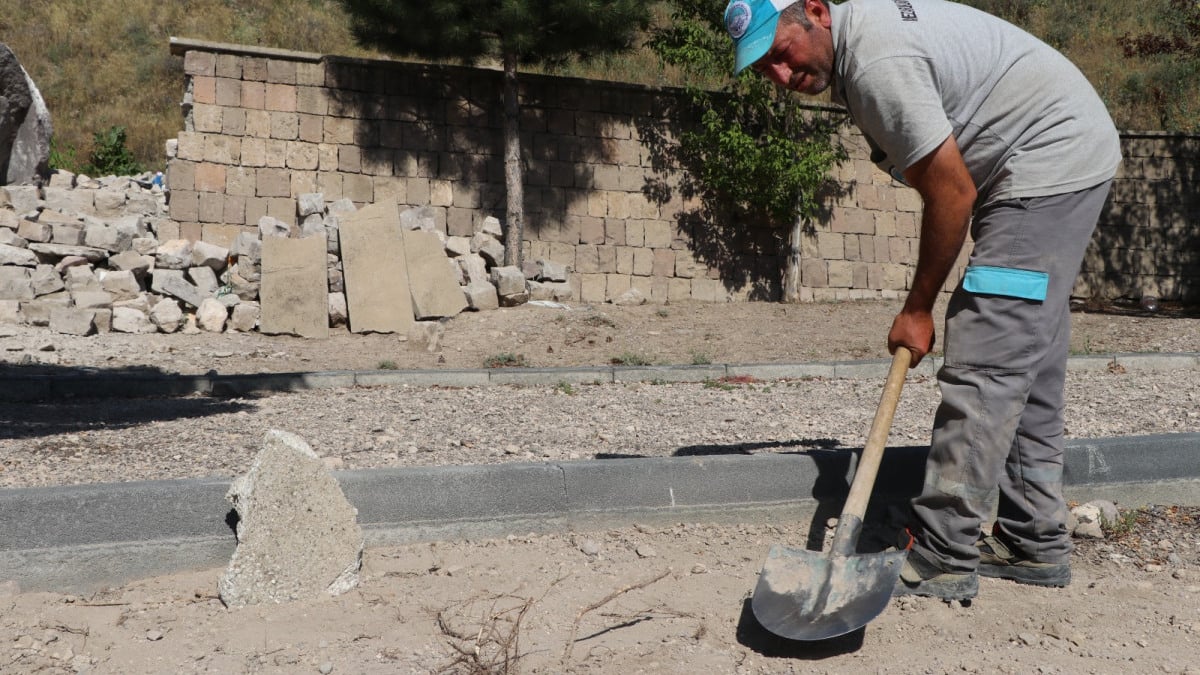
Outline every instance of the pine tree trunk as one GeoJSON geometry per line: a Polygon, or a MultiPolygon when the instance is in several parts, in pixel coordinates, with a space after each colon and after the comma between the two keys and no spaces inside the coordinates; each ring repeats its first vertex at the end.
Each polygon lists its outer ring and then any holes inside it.
{"type": "Polygon", "coordinates": [[[517,63],[516,54],[506,53],[504,57],[503,93],[504,103],[504,157],[507,211],[504,226],[505,250],[505,265],[521,267],[521,255],[524,219],[523,184],[523,169],[519,131],[519,88],[516,69],[517,63]]]}
{"type": "Polygon", "coordinates": [[[782,302],[787,303],[795,303],[800,302],[802,255],[802,248],[804,225],[803,219],[797,218],[789,235],[786,253],[786,264],[783,281],[783,295],[782,302]]]}

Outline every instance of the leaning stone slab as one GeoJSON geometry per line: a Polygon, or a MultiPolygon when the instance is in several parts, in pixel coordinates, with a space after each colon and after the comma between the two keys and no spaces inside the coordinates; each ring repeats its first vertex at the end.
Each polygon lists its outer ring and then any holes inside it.
{"type": "Polygon", "coordinates": [[[219,597],[228,608],[309,599],[342,594],[358,585],[364,542],[355,507],[350,504],[334,477],[327,471],[318,455],[299,436],[273,429],[266,434],[262,449],[248,472],[234,481],[226,496],[238,513],[237,548],[218,584],[219,597]]]}
{"type": "Polygon", "coordinates": [[[260,331],[269,334],[294,334],[302,337],[325,338],[329,335],[327,297],[326,244],[324,236],[315,236],[303,239],[288,239],[280,237],[266,237],[262,244],[262,265],[260,295],[261,310],[260,331]]]}
{"type": "Polygon", "coordinates": [[[434,318],[453,317],[468,306],[455,276],[451,262],[444,252],[444,247],[435,233],[415,230],[406,230],[402,232],[414,313],[417,320],[434,318]]]}
{"type": "Polygon", "coordinates": [[[151,290],[158,294],[171,296],[183,301],[194,308],[198,308],[205,297],[199,289],[184,278],[182,270],[155,270],[152,279],[151,290]]]}
{"type": "Polygon", "coordinates": [[[397,202],[386,200],[340,216],[339,236],[341,241],[344,281],[350,330],[355,333],[372,332],[407,334],[414,321],[413,301],[409,284],[410,278],[401,230],[397,202]]]}
{"type": "Polygon", "coordinates": [[[50,243],[30,243],[29,249],[45,259],[55,260],[75,256],[83,258],[89,262],[96,263],[104,261],[109,257],[109,252],[103,249],[85,246],[50,243]]]}

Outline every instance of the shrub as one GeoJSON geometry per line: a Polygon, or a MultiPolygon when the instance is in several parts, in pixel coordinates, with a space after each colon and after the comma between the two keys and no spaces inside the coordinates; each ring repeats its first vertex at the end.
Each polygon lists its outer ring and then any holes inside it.
{"type": "Polygon", "coordinates": [[[112,126],[106,130],[94,133],[94,147],[88,164],[83,168],[83,172],[93,176],[115,175],[124,176],[141,173],[143,168],[126,145],[127,136],[125,126],[112,126]]]}

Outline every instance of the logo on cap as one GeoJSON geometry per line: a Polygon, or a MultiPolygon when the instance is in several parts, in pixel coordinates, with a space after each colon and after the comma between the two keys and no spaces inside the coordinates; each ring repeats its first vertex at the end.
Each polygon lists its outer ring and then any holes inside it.
{"type": "Polygon", "coordinates": [[[727,30],[733,40],[738,40],[745,35],[752,19],[752,12],[749,4],[743,0],[737,0],[729,5],[724,17],[727,30]]]}

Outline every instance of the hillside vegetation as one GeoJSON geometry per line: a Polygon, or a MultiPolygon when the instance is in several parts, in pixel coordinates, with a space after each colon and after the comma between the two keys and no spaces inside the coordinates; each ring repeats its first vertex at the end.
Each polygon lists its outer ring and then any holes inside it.
{"type": "MultiPolygon", "coordinates": [[[[162,168],[164,140],[174,137],[183,126],[179,107],[184,85],[180,59],[168,54],[170,36],[353,56],[378,56],[356,45],[340,4],[333,0],[296,0],[284,3],[267,0],[192,0],[158,3],[113,0],[0,0],[0,39],[13,50],[39,86],[53,117],[58,165],[70,168],[85,165],[93,149],[93,135],[116,126],[126,127],[129,150],[147,168],[162,168]]],[[[1120,129],[1200,132],[1200,4],[1192,0],[1148,0],[1135,11],[1114,0],[970,0],[973,4],[1011,20],[1065,52],[1084,71],[1108,104],[1120,129]]],[[[571,64],[556,73],[661,85],[685,85],[677,69],[663,67],[648,49],[590,64],[571,64]]],[[[660,2],[655,13],[661,22],[669,13],[660,2]]]]}

